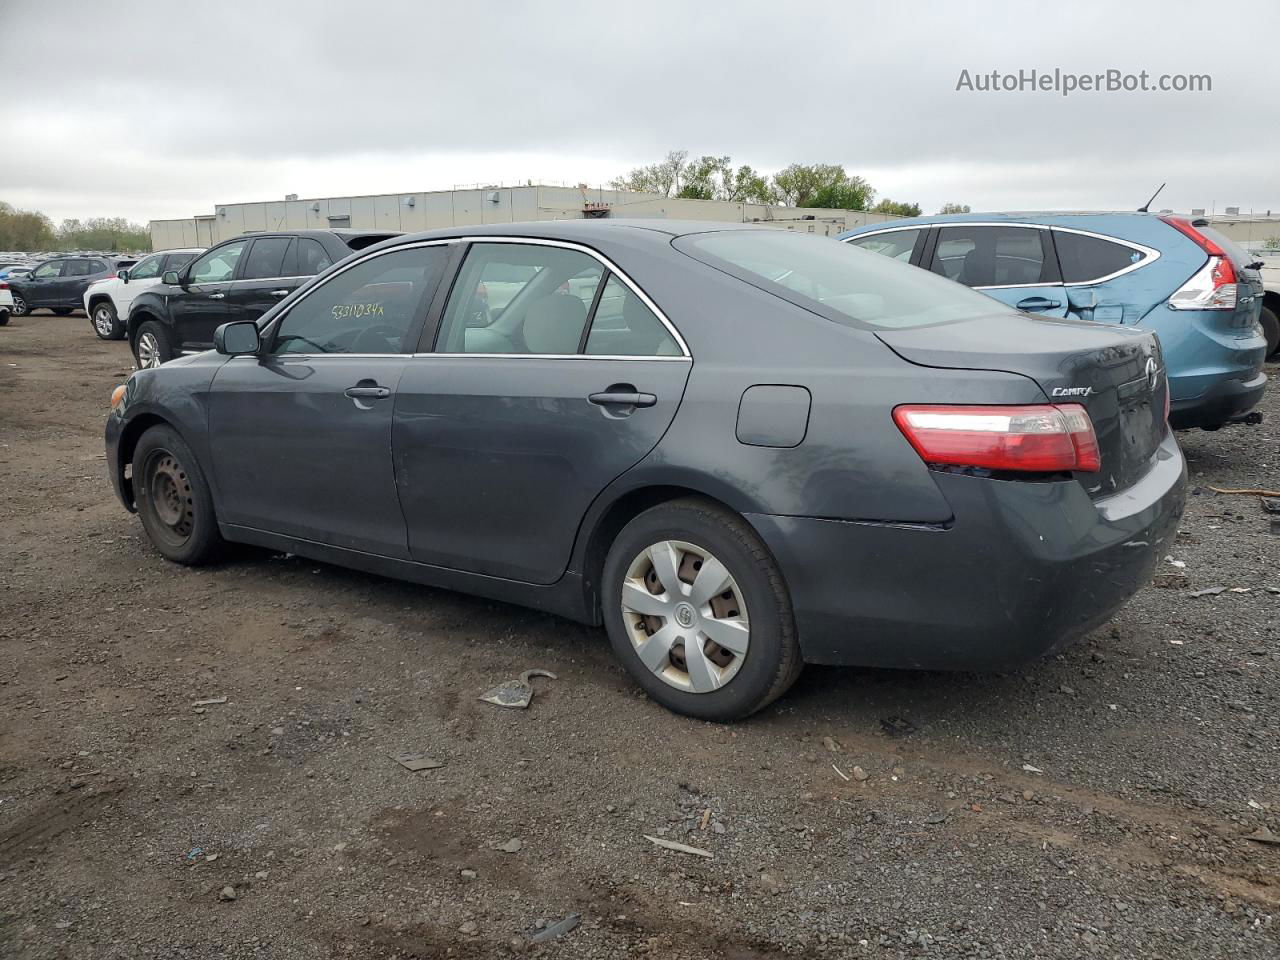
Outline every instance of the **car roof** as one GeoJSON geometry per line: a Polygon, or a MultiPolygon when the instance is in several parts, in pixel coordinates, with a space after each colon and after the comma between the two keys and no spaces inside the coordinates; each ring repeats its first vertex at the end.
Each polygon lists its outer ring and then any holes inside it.
{"type": "Polygon", "coordinates": [[[877,231],[920,226],[984,222],[998,223],[1003,222],[1069,226],[1103,222],[1119,218],[1132,222],[1157,220],[1160,216],[1156,213],[1135,211],[1001,211],[922,216],[861,225],[839,235],[839,239],[877,231]]]}
{"type": "Polygon", "coordinates": [[[665,245],[673,238],[692,234],[761,228],[763,224],[730,222],[654,219],[610,219],[573,219],[515,222],[436,229],[397,236],[396,243],[413,242],[421,240],[491,236],[515,236],[585,242],[595,240],[651,237],[665,245]]]}

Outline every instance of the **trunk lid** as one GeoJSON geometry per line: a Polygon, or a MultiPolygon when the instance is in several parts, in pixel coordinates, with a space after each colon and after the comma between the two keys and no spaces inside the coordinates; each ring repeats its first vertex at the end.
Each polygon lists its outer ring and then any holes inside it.
{"type": "Polygon", "coordinates": [[[1019,374],[1035,381],[1051,403],[1079,403],[1087,409],[1097,435],[1102,467],[1098,473],[1078,473],[1075,478],[1093,498],[1109,496],[1130,486],[1147,472],[1166,429],[1164,409],[1167,386],[1164,365],[1156,337],[1147,331],[1106,326],[1070,319],[1033,318],[1017,313],[1002,313],[942,325],[876,332],[877,337],[904,360],[925,367],[996,371],[1019,374]]]}

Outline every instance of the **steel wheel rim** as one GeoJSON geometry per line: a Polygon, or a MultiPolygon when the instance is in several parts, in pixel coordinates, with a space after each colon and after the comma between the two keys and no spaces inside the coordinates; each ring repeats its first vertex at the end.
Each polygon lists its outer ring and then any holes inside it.
{"type": "Polygon", "coordinates": [[[96,330],[100,335],[105,337],[110,335],[113,330],[113,319],[109,310],[104,306],[99,306],[94,313],[94,325],[96,330]]]}
{"type": "Polygon", "coordinates": [[[194,526],[194,502],[190,480],[182,466],[170,452],[158,449],[151,455],[146,472],[147,492],[153,515],[165,527],[165,532],[181,543],[191,535],[194,526]]]}
{"type": "Polygon", "coordinates": [[[144,368],[155,368],[161,365],[159,357],[159,344],[157,339],[153,334],[146,332],[139,337],[137,345],[139,367],[144,368]]]}
{"type": "Polygon", "coordinates": [[[28,310],[24,300],[20,297],[16,295],[13,295],[13,309],[12,311],[15,316],[24,316],[28,310]]]}
{"type": "Polygon", "coordinates": [[[626,571],[622,588],[621,609],[626,632],[641,663],[666,684],[685,692],[703,695],[725,687],[741,669],[749,650],[750,632],[748,613],[742,591],[726,567],[708,549],[683,541],[668,540],[653,544],[636,556],[626,571]]]}

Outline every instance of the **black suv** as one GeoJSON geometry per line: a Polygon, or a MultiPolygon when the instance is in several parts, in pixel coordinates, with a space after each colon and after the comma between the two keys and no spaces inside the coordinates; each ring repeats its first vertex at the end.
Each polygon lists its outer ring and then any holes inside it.
{"type": "Polygon", "coordinates": [[[12,313],[16,316],[23,316],[36,309],[49,308],[57,315],[66,315],[83,306],[83,295],[88,286],[95,281],[114,276],[119,259],[100,256],[73,256],[49,259],[40,264],[24,277],[8,280],[14,303],[12,313]]]}
{"type": "Polygon", "coordinates": [[[210,248],[179,271],[166,271],[162,284],[146,290],[133,301],[127,321],[128,340],[139,368],[154,367],[182,353],[212,349],[214,329],[226,322],[255,319],[311,277],[358,250],[398,234],[394,232],[335,229],[258,233],[241,236],[210,248]]]}

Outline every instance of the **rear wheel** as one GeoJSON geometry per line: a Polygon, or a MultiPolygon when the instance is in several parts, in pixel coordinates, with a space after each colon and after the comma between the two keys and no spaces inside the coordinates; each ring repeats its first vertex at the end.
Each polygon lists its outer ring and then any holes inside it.
{"type": "Polygon", "coordinates": [[[745,717],[767,705],[787,690],[799,674],[802,664],[789,595],[774,561],[758,537],[740,517],[716,505],[697,499],[683,499],[659,505],[637,516],[618,534],[605,562],[602,581],[604,617],[614,651],[633,678],[654,699],[673,711],[709,720],[728,721],[745,717]]]}
{"type": "Polygon", "coordinates": [[[92,325],[96,335],[103,340],[119,340],[124,336],[125,330],[119,319],[113,304],[109,301],[104,300],[97,303],[93,306],[91,316],[92,325]]]}
{"type": "Polygon", "coordinates": [[[225,544],[218,530],[208,485],[193,454],[177,433],[168,426],[156,426],[147,430],[139,440],[134,452],[132,480],[139,516],[150,540],[164,558],[187,565],[199,565],[217,559],[225,544]]]}
{"type": "Polygon", "coordinates": [[[1271,359],[1280,355],[1280,319],[1273,305],[1267,304],[1262,307],[1260,314],[1259,321],[1262,327],[1267,344],[1266,356],[1271,359]]]}
{"type": "Polygon", "coordinates": [[[18,294],[13,293],[13,302],[12,315],[19,317],[27,315],[29,311],[28,305],[18,294]]]}
{"type": "Polygon", "coordinates": [[[159,323],[149,321],[141,325],[134,343],[134,354],[137,365],[141,369],[156,368],[173,357],[167,333],[159,323]]]}

